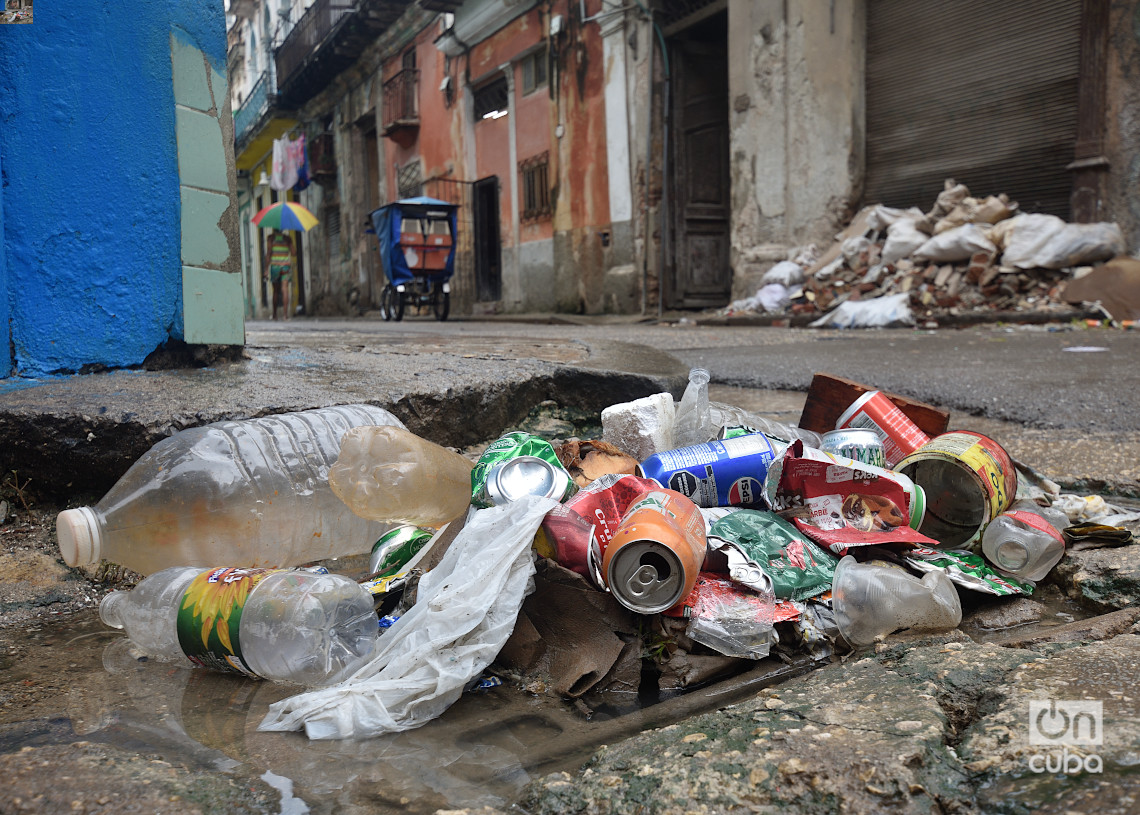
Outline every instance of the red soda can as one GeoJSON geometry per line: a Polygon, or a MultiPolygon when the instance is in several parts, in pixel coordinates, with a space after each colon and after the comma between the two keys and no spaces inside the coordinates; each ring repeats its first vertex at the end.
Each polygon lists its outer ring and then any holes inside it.
{"type": "Polygon", "coordinates": [[[883,443],[886,467],[892,468],[905,457],[930,441],[929,437],[880,391],[869,391],[857,399],[840,417],[836,426],[837,430],[852,428],[871,430],[879,436],[883,443]]]}

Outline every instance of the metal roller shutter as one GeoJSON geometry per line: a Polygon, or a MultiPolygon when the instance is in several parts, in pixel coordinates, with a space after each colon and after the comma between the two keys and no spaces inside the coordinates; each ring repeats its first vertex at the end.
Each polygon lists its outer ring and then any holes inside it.
{"type": "Polygon", "coordinates": [[[865,202],[929,209],[947,177],[965,183],[977,197],[1005,192],[1025,210],[1069,217],[1072,178],[1065,168],[1073,159],[1077,130],[1081,0],[867,0],[866,123],[867,128],[865,202]]]}

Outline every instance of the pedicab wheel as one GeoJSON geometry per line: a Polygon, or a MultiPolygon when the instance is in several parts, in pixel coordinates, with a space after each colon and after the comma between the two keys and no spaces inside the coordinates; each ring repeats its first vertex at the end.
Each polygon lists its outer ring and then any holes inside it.
{"type": "Polygon", "coordinates": [[[405,294],[393,288],[390,309],[391,320],[402,321],[404,316],[405,304],[404,298],[405,294]]]}
{"type": "Polygon", "coordinates": [[[449,292],[444,291],[437,287],[433,293],[432,300],[432,306],[434,315],[438,322],[446,320],[449,314],[450,302],[450,297],[449,292]]]}
{"type": "Polygon", "coordinates": [[[393,318],[391,311],[393,298],[395,294],[395,290],[389,282],[382,288],[380,307],[381,316],[384,321],[389,321],[393,318]]]}

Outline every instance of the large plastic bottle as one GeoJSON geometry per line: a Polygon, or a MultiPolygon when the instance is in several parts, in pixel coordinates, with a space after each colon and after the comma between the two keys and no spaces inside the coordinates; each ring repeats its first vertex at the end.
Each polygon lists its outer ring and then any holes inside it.
{"type": "Polygon", "coordinates": [[[328,471],[339,455],[341,438],[350,428],[366,425],[401,425],[398,419],[385,409],[368,405],[349,405],[236,421],[221,422],[184,430],[158,443],[142,456],[95,506],[65,510],[57,517],[57,539],[64,561],[71,566],[93,564],[104,558],[145,575],[170,566],[221,563],[253,567],[286,567],[332,557],[367,552],[388,527],[356,516],[328,486],[328,471]]]}
{"type": "Polygon", "coordinates": [[[471,500],[471,472],[475,464],[461,455],[417,436],[402,427],[358,427],[346,433],[342,441],[341,455],[329,472],[329,482],[334,493],[359,516],[376,521],[385,521],[438,528],[467,511],[471,500]]]}
{"type": "Polygon", "coordinates": [[[103,623],[125,631],[137,648],[157,659],[310,686],[332,683],[363,664],[371,654],[380,632],[371,595],[362,586],[342,575],[293,570],[219,568],[204,570],[200,567],[181,566],[164,569],[143,579],[133,590],[112,592],[102,600],[99,611],[103,623]]]}
{"type": "Polygon", "coordinates": [[[1039,513],[1022,510],[1004,512],[988,524],[982,535],[982,551],[986,558],[1003,573],[1022,580],[1036,581],[1044,578],[1060,560],[1064,553],[1065,545],[1063,535],[1039,513]]]}

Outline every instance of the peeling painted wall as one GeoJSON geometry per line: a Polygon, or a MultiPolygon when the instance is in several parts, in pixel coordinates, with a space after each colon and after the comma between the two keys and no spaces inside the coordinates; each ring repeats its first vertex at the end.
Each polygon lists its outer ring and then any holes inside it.
{"type": "Polygon", "coordinates": [[[1110,7],[1108,62],[1106,74],[1106,110],[1104,150],[1108,165],[1103,212],[1121,226],[1128,248],[1134,253],[1140,252],[1140,3],[1135,0],[1115,0],[1110,7]]]}
{"type": "Polygon", "coordinates": [[[6,26],[0,47],[0,152],[3,156],[4,256],[0,284],[7,297],[12,374],[32,376],[135,365],[170,338],[181,338],[186,328],[185,296],[192,302],[190,323],[219,319],[235,289],[217,285],[236,280],[237,335],[227,322],[221,337],[191,341],[240,342],[241,291],[233,205],[232,126],[224,80],[226,64],[223,4],[188,0],[141,0],[68,4],[42,0],[33,25],[6,26]],[[175,65],[192,66],[194,59],[194,50],[202,70],[175,80],[175,65]],[[189,290],[184,293],[184,265],[192,270],[189,290]]]}
{"type": "Polygon", "coordinates": [[[731,174],[733,182],[732,249],[735,293],[755,291],[754,281],[773,261],[784,257],[789,247],[813,241],[827,242],[857,204],[861,191],[864,156],[864,0],[835,0],[831,3],[787,3],[782,0],[729,0],[731,174]]]}

